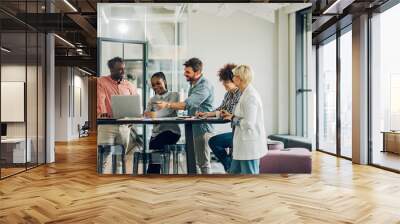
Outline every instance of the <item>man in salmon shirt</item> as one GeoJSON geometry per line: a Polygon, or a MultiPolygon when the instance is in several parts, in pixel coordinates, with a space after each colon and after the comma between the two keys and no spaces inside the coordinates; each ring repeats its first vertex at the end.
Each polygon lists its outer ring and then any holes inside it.
{"type": "MultiPolygon", "coordinates": [[[[97,118],[112,118],[111,100],[111,96],[116,95],[137,95],[137,91],[134,85],[125,79],[125,65],[123,59],[119,57],[116,57],[109,60],[107,64],[110,70],[110,75],[97,78],[97,118]]],[[[124,146],[126,151],[127,156],[124,158],[132,158],[133,150],[136,146],[140,146],[139,139],[134,128],[128,125],[99,125],[98,130],[98,135],[97,140],[98,144],[120,144],[124,146]]],[[[108,156],[105,160],[105,164],[97,164],[104,166],[104,173],[109,173],[111,170],[111,156],[108,156]]],[[[127,166],[128,169],[132,166],[127,166]]]]}

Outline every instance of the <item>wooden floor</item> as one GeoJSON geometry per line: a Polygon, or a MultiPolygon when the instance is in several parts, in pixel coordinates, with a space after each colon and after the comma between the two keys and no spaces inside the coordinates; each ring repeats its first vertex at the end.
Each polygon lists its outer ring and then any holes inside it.
{"type": "Polygon", "coordinates": [[[80,141],[57,145],[56,156],[57,160],[55,164],[40,167],[0,181],[0,223],[172,223],[349,223],[400,223],[400,175],[372,167],[353,165],[348,161],[317,152],[313,154],[313,175],[292,175],[287,178],[277,175],[243,176],[230,176],[162,177],[158,176],[142,177],[121,176],[117,177],[106,176],[101,177],[96,174],[96,155],[95,138],[86,138],[80,141]]]}
{"type": "Polygon", "coordinates": [[[378,165],[386,167],[397,170],[400,170],[400,155],[398,154],[393,153],[389,152],[383,152],[376,150],[373,155],[373,163],[378,165]]]}
{"type": "Polygon", "coordinates": [[[20,167],[16,168],[7,168],[9,167],[5,168],[3,168],[5,167],[1,168],[1,177],[3,178],[17,173],[22,172],[26,170],[25,167],[21,168],[20,167]]]}

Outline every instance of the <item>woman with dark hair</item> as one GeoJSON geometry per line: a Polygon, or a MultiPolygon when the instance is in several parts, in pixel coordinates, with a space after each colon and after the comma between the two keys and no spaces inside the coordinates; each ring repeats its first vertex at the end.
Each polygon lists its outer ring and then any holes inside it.
{"type": "MultiPolygon", "coordinates": [[[[233,74],[232,70],[237,66],[234,64],[227,64],[222,68],[218,72],[219,79],[227,92],[226,92],[223,100],[221,104],[215,111],[209,112],[199,112],[197,116],[206,117],[220,117],[223,112],[233,113],[234,109],[240,98],[241,93],[240,92],[233,82],[233,74]]],[[[230,167],[231,162],[231,158],[226,149],[228,148],[232,148],[233,135],[231,131],[227,133],[225,133],[213,136],[208,143],[211,149],[215,155],[223,165],[226,172],[228,172],[230,167]]]]}
{"type": "MultiPolygon", "coordinates": [[[[175,92],[169,92],[167,86],[167,82],[165,76],[163,72],[158,72],[153,74],[151,78],[151,85],[156,95],[152,97],[149,102],[144,113],[145,116],[153,118],[157,117],[176,117],[177,115],[176,110],[166,108],[158,110],[157,109],[156,105],[158,101],[175,102],[179,102],[179,94],[175,92]]],[[[156,124],[153,126],[152,135],[149,144],[149,149],[163,149],[165,145],[176,144],[180,137],[180,127],[176,124],[156,124]]]]}

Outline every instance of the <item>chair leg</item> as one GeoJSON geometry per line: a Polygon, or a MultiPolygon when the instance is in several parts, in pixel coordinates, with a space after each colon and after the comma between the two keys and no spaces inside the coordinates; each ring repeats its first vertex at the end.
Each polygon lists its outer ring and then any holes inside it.
{"type": "Polygon", "coordinates": [[[98,150],[98,155],[97,153],[98,158],[97,169],[98,167],[98,172],[99,174],[103,174],[103,166],[104,160],[103,155],[104,157],[102,150],[100,150],[102,149],[98,150]]]}
{"type": "Polygon", "coordinates": [[[117,166],[117,158],[115,157],[117,157],[114,153],[112,156],[112,174],[116,174],[117,166]]]}
{"type": "Polygon", "coordinates": [[[170,170],[170,158],[171,154],[170,152],[166,152],[166,160],[165,162],[166,174],[169,174],[170,170]]]}
{"type": "Polygon", "coordinates": [[[174,174],[178,174],[178,155],[179,155],[178,151],[174,151],[173,154],[173,172],[174,174]]]}
{"type": "Polygon", "coordinates": [[[160,162],[161,174],[165,174],[165,166],[166,154],[164,153],[160,153],[160,162]]]}
{"type": "Polygon", "coordinates": [[[177,162],[176,166],[177,170],[176,173],[179,174],[179,166],[181,163],[181,152],[178,152],[177,155],[177,162]]]}
{"type": "Polygon", "coordinates": [[[169,152],[165,152],[160,155],[163,155],[162,166],[163,172],[161,173],[165,174],[169,174],[170,158],[170,154],[169,152]]]}
{"type": "Polygon", "coordinates": [[[142,155],[142,159],[143,165],[142,163],[143,167],[143,174],[147,174],[147,162],[148,158],[147,158],[148,156],[146,152],[145,151],[142,155]]]}
{"type": "Polygon", "coordinates": [[[185,173],[184,163],[180,161],[182,160],[181,159],[185,158],[184,157],[184,152],[181,152],[179,157],[178,160],[178,173],[180,169],[182,173],[185,173]]]}
{"type": "Polygon", "coordinates": [[[183,173],[187,172],[185,163],[182,163],[181,160],[185,160],[186,162],[186,149],[180,145],[177,147],[180,147],[176,154],[176,163],[177,175],[179,172],[179,170],[183,173]]]}
{"type": "Polygon", "coordinates": [[[125,174],[126,174],[125,159],[125,153],[123,152],[121,156],[122,164],[122,173],[125,174]]]}

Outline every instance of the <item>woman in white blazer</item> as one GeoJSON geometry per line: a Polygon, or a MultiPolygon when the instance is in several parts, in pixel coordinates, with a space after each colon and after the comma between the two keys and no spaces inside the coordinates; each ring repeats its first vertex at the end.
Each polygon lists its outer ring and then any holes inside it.
{"type": "Polygon", "coordinates": [[[231,120],[234,131],[232,161],[230,169],[230,173],[235,174],[259,174],[259,160],[267,153],[266,136],[264,126],[263,109],[261,100],[259,94],[251,84],[253,74],[251,68],[246,65],[241,65],[233,70],[233,81],[242,93],[242,94],[233,114],[223,112],[224,119],[231,120]]]}

